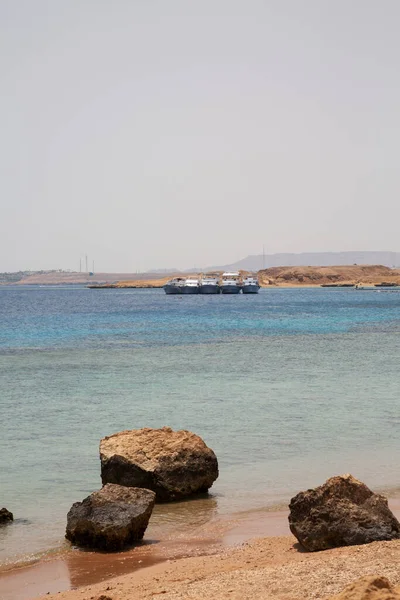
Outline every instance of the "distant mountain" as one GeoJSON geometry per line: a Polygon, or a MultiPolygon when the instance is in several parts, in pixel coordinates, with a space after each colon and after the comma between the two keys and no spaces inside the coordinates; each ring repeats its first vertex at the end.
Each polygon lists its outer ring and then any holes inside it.
{"type": "Polygon", "coordinates": [[[347,252],[325,252],[321,253],[317,252],[303,253],[281,253],[264,255],[251,255],[234,263],[223,265],[207,267],[204,271],[220,270],[233,271],[240,270],[257,271],[264,268],[283,266],[324,266],[361,265],[383,265],[389,267],[400,267],[400,252],[378,251],[349,251],[347,252]]]}

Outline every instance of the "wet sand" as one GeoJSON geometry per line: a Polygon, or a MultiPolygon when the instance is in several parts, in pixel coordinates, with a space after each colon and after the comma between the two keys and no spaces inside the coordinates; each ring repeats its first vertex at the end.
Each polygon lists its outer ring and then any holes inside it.
{"type": "Polygon", "coordinates": [[[137,547],[126,552],[111,554],[73,550],[56,559],[42,560],[34,564],[11,570],[0,575],[1,600],[28,600],[45,594],[71,590],[98,583],[154,565],[170,559],[189,556],[193,553],[201,554],[203,549],[207,553],[214,545],[214,540],[206,540],[202,542],[187,542],[184,548],[181,544],[166,543],[155,546],[150,544],[137,547]]]}
{"type": "MultiPolygon", "coordinates": [[[[237,515],[229,520],[221,520],[204,526],[203,534],[190,538],[159,540],[147,540],[143,544],[124,552],[112,554],[72,550],[55,559],[41,560],[35,564],[0,573],[1,600],[28,600],[50,594],[61,600],[97,600],[97,596],[108,595],[115,600],[115,592],[110,595],[110,589],[115,590],[120,587],[117,598],[129,600],[136,598],[153,598],[162,592],[164,598],[225,598],[224,585],[233,585],[229,598],[245,598],[242,583],[249,577],[263,578],[268,577],[276,578],[279,569],[293,573],[297,569],[299,561],[313,569],[332,570],[326,582],[322,576],[318,589],[323,585],[334,593],[341,591],[339,586],[327,586],[337,568],[343,569],[343,557],[352,564],[351,573],[346,569],[347,578],[343,575],[339,581],[353,581],[352,573],[382,573],[385,568],[394,583],[400,583],[400,541],[376,543],[358,547],[341,548],[320,553],[304,553],[290,533],[288,526],[288,511],[270,512],[261,509],[237,515]],[[190,596],[175,583],[180,582],[193,583],[210,577],[218,589],[208,596],[204,590],[190,596]],[[251,570],[268,569],[263,575],[248,574],[251,570]],[[358,552],[366,557],[363,564],[357,562],[358,552]],[[235,572],[233,579],[226,580],[226,571],[235,572]],[[166,591],[157,591],[161,577],[166,591]],[[217,584],[214,580],[222,577],[226,582],[217,584]],[[167,573],[170,584],[166,585],[164,581],[167,573]]],[[[275,582],[277,595],[258,597],[297,598],[293,591],[288,595],[278,595],[287,588],[275,582]]],[[[389,504],[396,517],[400,519],[400,499],[393,499],[389,504]]],[[[317,574],[308,573],[309,577],[318,578],[317,574]]],[[[257,583],[249,582],[250,590],[257,583]]]]}
{"type": "Polygon", "coordinates": [[[215,555],[186,558],[166,562],[99,584],[88,586],[80,589],[42,597],[51,600],[155,600],[160,597],[166,600],[223,600],[230,598],[237,600],[296,600],[328,598],[340,592],[349,583],[363,576],[375,574],[387,577],[392,584],[400,585],[400,540],[388,542],[377,542],[361,546],[338,548],[322,552],[311,553],[303,552],[292,536],[261,539],[238,547],[222,550],[215,555]]]}
{"type": "Polygon", "coordinates": [[[105,553],[85,551],[74,549],[58,557],[41,560],[34,564],[8,570],[0,574],[1,600],[29,600],[48,593],[55,593],[95,584],[101,582],[170,560],[176,560],[183,557],[213,555],[225,550],[226,548],[236,546],[256,537],[263,536],[289,535],[287,511],[269,512],[260,510],[241,514],[229,520],[220,520],[204,526],[201,532],[197,532],[196,536],[177,539],[155,540],[147,540],[142,544],[128,551],[109,554],[105,553]]]}

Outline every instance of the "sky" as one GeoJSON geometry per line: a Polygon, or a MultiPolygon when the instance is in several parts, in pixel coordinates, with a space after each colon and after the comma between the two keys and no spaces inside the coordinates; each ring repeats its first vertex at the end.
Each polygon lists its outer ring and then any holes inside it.
{"type": "Polygon", "coordinates": [[[400,2],[391,0],[0,0],[0,271],[51,269],[79,269],[79,260],[86,255],[97,271],[135,272],[156,268],[183,268],[230,263],[250,254],[282,252],[366,250],[399,250],[400,197],[400,2]]]}

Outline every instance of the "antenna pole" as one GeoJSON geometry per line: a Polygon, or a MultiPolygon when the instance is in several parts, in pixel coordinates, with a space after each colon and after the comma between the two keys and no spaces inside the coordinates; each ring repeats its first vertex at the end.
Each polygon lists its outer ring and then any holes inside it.
{"type": "Polygon", "coordinates": [[[86,272],[88,272],[88,258],[86,254],[85,257],[85,262],[86,268],[86,272]]]}

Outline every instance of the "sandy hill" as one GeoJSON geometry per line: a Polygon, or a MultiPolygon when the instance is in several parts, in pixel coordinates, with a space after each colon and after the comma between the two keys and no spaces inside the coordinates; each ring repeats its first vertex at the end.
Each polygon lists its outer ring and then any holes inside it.
{"type": "Polygon", "coordinates": [[[400,284],[400,270],[391,268],[381,265],[348,265],[346,266],[329,266],[273,267],[259,271],[259,278],[262,285],[304,285],[339,284],[350,283],[354,284],[361,283],[365,284],[396,283],[400,284]]]}

